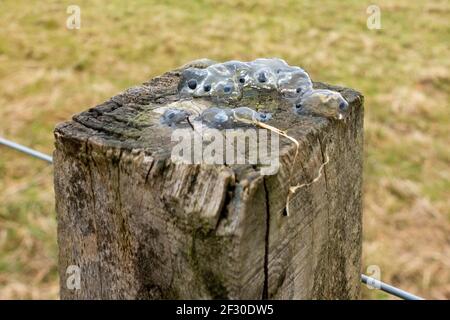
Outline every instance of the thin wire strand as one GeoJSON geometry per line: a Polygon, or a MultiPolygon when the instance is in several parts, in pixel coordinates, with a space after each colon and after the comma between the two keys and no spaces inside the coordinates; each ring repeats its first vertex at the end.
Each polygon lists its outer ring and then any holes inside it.
{"type": "MultiPolygon", "coordinates": [[[[379,280],[375,279],[361,273],[361,282],[374,288],[385,292],[405,300],[424,300],[423,298],[415,295],[393,286],[385,283],[379,280]]],[[[45,154],[14,142],[0,137],[0,144],[11,148],[50,163],[53,163],[53,160],[51,156],[45,154]]],[[[329,161],[328,154],[327,159],[322,165],[319,170],[319,176],[317,177],[311,182],[291,187],[293,194],[299,188],[309,185],[313,183],[318,180],[321,176],[321,172],[323,168],[329,161]]],[[[280,134],[286,137],[291,138],[291,137],[286,135],[286,133],[278,129],[280,134]]],[[[269,126],[265,125],[263,127],[267,128],[269,126]]]]}
{"type": "Polygon", "coordinates": [[[0,144],[29,155],[47,162],[52,163],[53,163],[53,160],[51,156],[45,154],[27,147],[12,141],[0,137],[0,144]]]}
{"type": "Polygon", "coordinates": [[[401,298],[405,300],[424,300],[423,298],[412,294],[391,285],[385,283],[381,281],[368,276],[363,274],[361,274],[361,281],[365,284],[395,296],[401,298]]]}

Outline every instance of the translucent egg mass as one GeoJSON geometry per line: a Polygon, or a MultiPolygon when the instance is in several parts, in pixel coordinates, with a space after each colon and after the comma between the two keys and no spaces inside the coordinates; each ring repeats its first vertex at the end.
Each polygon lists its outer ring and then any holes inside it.
{"type": "MultiPolygon", "coordinates": [[[[297,66],[290,66],[284,60],[275,58],[261,58],[250,62],[232,61],[211,64],[202,68],[190,67],[183,70],[178,89],[181,99],[207,98],[215,101],[216,105],[205,110],[195,118],[210,127],[219,128],[228,128],[240,122],[249,123],[270,121],[272,115],[268,113],[257,112],[250,106],[239,104],[245,90],[252,90],[258,92],[277,92],[280,97],[287,100],[292,106],[294,115],[315,114],[342,120],[347,115],[349,107],[348,103],[341,94],[335,91],[320,89],[314,89],[310,77],[306,71],[297,66]]],[[[166,125],[173,126],[186,120],[191,115],[185,112],[172,110],[161,117],[161,123],[166,125]]]]}

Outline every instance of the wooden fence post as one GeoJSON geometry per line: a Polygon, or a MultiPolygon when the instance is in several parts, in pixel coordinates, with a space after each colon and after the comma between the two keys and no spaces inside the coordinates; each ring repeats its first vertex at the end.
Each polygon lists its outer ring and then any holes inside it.
{"type": "Polygon", "coordinates": [[[284,129],[301,143],[294,166],[295,144],[280,137],[281,158],[278,174],[262,176],[257,167],[250,165],[228,165],[178,164],[171,162],[171,130],[160,126],[153,110],[178,101],[177,88],[181,72],[175,70],[128,90],[56,127],[55,132],[54,173],[58,227],[60,289],[61,299],[208,299],[212,298],[251,299],[351,299],[359,298],[362,230],[363,98],[354,90],[315,83],[315,88],[329,88],[339,91],[350,104],[350,116],[344,120],[337,121],[324,118],[295,116],[288,108],[277,107],[272,124],[284,129]],[[316,178],[315,182],[296,191],[289,206],[290,216],[284,215],[289,185],[310,182],[316,178]],[[67,270],[80,270],[77,280],[67,270]],[[80,281],[79,286],[68,286],[68,281],[80,281]]]}

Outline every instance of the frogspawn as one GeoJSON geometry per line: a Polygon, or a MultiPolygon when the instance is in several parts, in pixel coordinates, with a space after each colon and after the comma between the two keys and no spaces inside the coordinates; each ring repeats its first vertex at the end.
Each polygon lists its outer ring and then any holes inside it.
{"type": "MultiPolygon", "coordinates": [[[[276,91],[282,99],[286,99],[293,107],[294,114],[301,115],[318,115],[341,120],[345,118],[349,111],[349,104],[338,91],[315,89],[308,73],[300,67],[288,65],[284,60],[276,58],[261,58],[248,62],[243,62],[234,60],[221,63],[215,63],[210,60],[201,60],[189,67],[183,69],[178,87],[179,96],[183,99],[192,99],[199,98],[208,99],[214,102],[213,106],[204,111],[197,118],[210,127],[221,128],[228,128],[241,122],[248,123],[257,121],[265,122],[271,119],[271,114],[258,112],[249,107],[240,105],[239,101],[241,100],[246,89],[254,89],[258,92],[267,91],[276,91]]],[[[190,114],[179,109],[178,113],[173,110],[161,116],[161,123],[172,127],[189,119],[190,114]]]]}

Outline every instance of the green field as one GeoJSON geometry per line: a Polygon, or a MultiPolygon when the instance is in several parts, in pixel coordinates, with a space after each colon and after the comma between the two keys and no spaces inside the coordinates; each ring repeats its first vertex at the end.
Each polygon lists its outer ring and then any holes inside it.
{"type": "MultiPolygon", "coordinates": [[[[48,153],[53,149],[53,129],[55,125],[125,89],[194,59],[206,57],[216,60],[250,60],[260,57],[278,57],[306,69],[314,80],[355,88],[365,94],[364,272],[368,265],[379,265],[383,280],[427,298],[450,298],[450,153],[449,149],[450,89],[450,3],[446,1],[375,1],[381,10],[382,30],[368,30],[366,9],[373,1],[268,1],[236,0],[192,1],[13,1],[7,0],[0,3],[0,135],[48,153]],[[66,26],[68,4],[78,4],[81,9],[81,30],[68,30],[66,26]]],[[[0,298],[58,298],[56,230],[51,168],[42,162],[0,147],[0,298]]],[[[391,298],[377,291],[364,289],[363,297],[382,299],[391,298]]]]}

